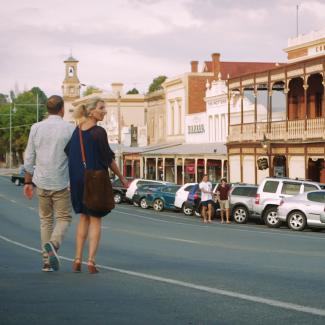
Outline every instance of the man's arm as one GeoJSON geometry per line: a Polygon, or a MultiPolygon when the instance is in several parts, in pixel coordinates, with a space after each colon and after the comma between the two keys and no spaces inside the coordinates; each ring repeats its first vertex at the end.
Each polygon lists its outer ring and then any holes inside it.
{"type": "Polygon", "coordinates": [[[34,140],[34,127],[32,126],[29,136],[27,147],[25,153],[25,157],[24,164],[25,174],[24,178],[25,182],[24,189],[24,194],[26,198],[31,199],[33,196],[33,189],[32,180],[34,169],[36,154],[34,140]]]}

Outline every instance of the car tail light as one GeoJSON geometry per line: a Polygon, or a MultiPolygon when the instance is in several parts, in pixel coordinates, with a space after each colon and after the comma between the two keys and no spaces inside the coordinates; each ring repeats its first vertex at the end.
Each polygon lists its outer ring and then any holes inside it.
{"type": "Polygon", "coordinates": [[[255,199],[255,204],[259,205],[260,203],[260,194],[256,194],[255,199]]]}

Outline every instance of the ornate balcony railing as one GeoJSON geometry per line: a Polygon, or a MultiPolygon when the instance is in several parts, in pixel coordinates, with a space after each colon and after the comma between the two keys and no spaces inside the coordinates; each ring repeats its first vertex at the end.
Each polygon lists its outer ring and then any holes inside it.
{"type": "Polygon", "coordinates": [[[247,141],[256,141],[263,140],[264,134],[267,139],[276,141],[283,140],[300,140],[325,139],[325,118],[316,118],[314,119],[301,120],[283,121],[278,121],[270,122],[269,132],[268,130],[266,122],[257,122],[255,127],[255,123],[249,123],[241,125],[231,125],[229,131],[228,142],[247,141]]]}

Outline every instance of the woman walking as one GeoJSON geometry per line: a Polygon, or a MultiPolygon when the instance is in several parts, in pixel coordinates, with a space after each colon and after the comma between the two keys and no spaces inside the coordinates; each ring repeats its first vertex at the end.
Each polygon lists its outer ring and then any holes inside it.
{"type": "Polygon", "coordinates": [[[120,179],[123,185],[127,188],[127,181],[122,175],[115,161],[115,155],[109,146],[105,129],[96,124],[103,119],[106,114],[105,104],[103,100],[98,97],[91,99],[87,104],[83,104],[76,108],[74,115],[75,119],[79,121],[79,126],[75,129],[70,142],[66,149],[69,161],[70,185],[72,205],[76,214],[80,214],[79,222],[77,226],[76,241],[76,252],[73,267],[73,272],[80,272],[82,262],[84,245],[87,238],[89,242],[88,262],[87,264],[89,273],[99,273],[95,263],[101,232],[101,219],[111,211],[104,211],[95,211],[88,208],[83,204],[84,182],[85,167],[83,163],[82,147],[83,145],[85,160],[86,158],[87,169],[94,170],[108,170],[109,167],[120,179]]]}

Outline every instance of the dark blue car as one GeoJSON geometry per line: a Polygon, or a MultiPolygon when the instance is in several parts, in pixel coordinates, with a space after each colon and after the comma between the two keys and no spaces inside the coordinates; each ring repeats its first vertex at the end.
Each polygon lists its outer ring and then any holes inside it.
{"type": "Polygon", "coordinates": [[[154,208],[154,210],[159,212],[165,209],[175,209],[174,202],[176,193],[180,186],[176,185],[168,185],[166,186],[158,187],[147,195],[145,199],[148,205],[149,206],[154,208]]]}

